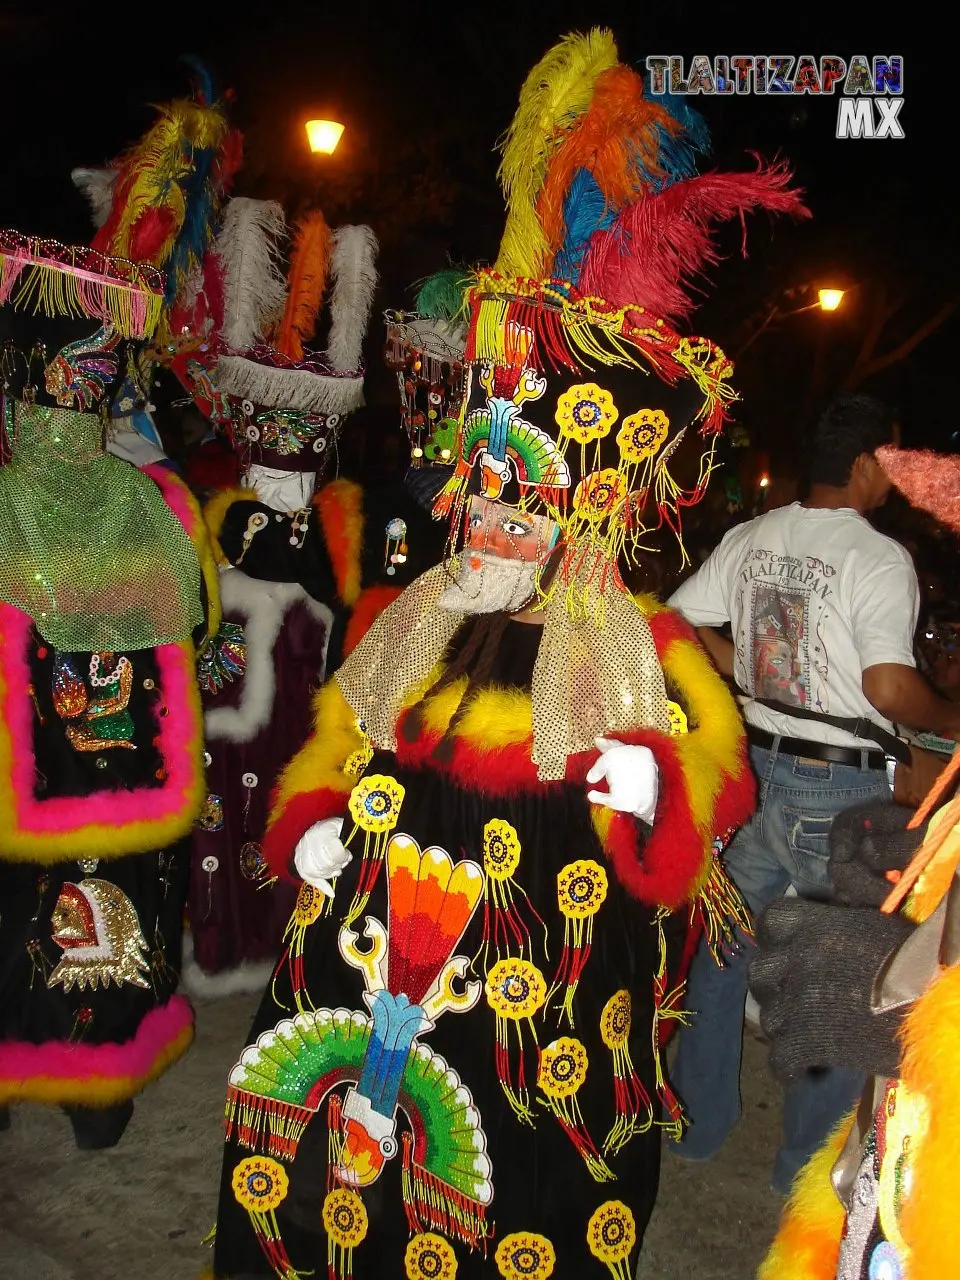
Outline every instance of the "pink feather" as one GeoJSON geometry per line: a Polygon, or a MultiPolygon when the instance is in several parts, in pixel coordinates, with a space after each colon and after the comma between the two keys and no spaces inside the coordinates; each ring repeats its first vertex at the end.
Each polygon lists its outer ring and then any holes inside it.
{"type": "Polygon", "coordinates": [[[712,224],[739,216],[743,225],[743,253],[746,257],[745,213],[758,208],[799,218],[811,216],[798,190],[789,188],[792,174],[785,162],[764,166],[759,156],[755,173],[711,173],[675,183],[656,195],[647,196],[624,210],[609,229],[593,233],[578,286],[583,294],[600,297],[617,306],[637,305],[671,321],[686,319],[695,305],[690,295],[694,277],[719,261],[712,224]]]}
{"type": "Polygon", "coordinates": [[[890,446],[881,446],[876,455],[891,481],[911,505],[926,511],[955,532],[960,532],[960,456],[939,454],[928,450],[905,450],[890,446]]]}

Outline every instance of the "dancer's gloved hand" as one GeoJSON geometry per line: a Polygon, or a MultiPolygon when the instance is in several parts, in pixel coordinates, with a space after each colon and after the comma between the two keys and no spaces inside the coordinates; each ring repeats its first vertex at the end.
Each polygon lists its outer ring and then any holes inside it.
{"type": "Polygon", "coordinates": [[[585,777],[591,785],[606,779],[608,788],[606,792],[592,790],[586,795],[590,802],[628,813],[649,824],[653,824],[658,798],[658,768],[652,752],[648,747],[623,744],[616,740],[599,737],[595,741],[601,754],[585,777]]]}
{"type": "Polygon", "coordinates": [[[907,825],[914,813],[913,809],[885,800],[872,800],[842,811],[833,821],[830,832],[830,857],[828,872],[838,902],[854,907],[881,906],[893,887],[884,874],[892,870],[903,871],[922,842],[925,829],[907,830],[907,825]]]}
{"type": "Polygon", "coordinates": [[[294,854],[294,864],[298,875],[326,896],[333,897],[335,890],[332,882],[352,860],[352,856],[347,850],[340,839],[343,823],[343,818],[329,818],[316,823],[307,830],[298,842],[294,854]]]}
{"type": "Polygon", "coordinates": [[[916,927],[903,917],[885,915],[874,909],[857,909],[786,898],[770,904],[756,922],[757,952],[749,964],[749,988],[760,1006],[760,1026],[771,1042],[770,1065],[775,1074],[787,1084],[814,1068],[842,1067],[870,1074],[897,1076],[900,1056],[897,1034],[906,1008],[876,1014],[870,1010],[874,979],[883,961],[901,946],[916,927]]]}

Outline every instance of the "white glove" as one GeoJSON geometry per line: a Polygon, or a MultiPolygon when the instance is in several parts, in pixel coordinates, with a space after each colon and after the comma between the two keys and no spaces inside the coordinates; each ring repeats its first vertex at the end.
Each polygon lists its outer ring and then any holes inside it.
{"type": "Polygon", "coordinates": [[[332,882],[352,860],[352,854],[348,852],[340,839],[343,823],[343,818],[329,818],[313,824],[302,836],[295,849],[294,862],[298,875],[326,896],[333,897],[335,891],[332,882]]]}
{"type": "Polygon", "coordinates": [[[608,786],[608,792],[589,791],[587,797],[590,802],[631,814],[646,823],[652,824],[655,816],[658,798],[658,766],[651,750],[644,746],[627,745],[615,740],[600,737],[595,740],[601,754],[586,776],[587,783],[596,783],[605,778],[608,786]]]}

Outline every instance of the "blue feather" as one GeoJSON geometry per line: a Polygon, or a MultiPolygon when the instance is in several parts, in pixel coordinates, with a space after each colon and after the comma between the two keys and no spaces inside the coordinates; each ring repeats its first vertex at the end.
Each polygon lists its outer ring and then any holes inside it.
{"type": "Polygon", "coordinates": [[[565,240],[554,260],[552,274],[554,278],[567,280],[576,285],[590,238],[596,230],[606,229],[614,222],[615,214],[607,205],[601,190],[590,172],[582,168],[575,173],[564,200],[564,221],[566,228],[565,240]]]}
{"type": "Polygon", "coordinates": [[[194,79],[193,92],[198,101],[211,105],[216,99],[212,74],[195,54],[181,55],[180,62],[192,71],[194,79]]]}
{"type": "Polygon", "coordinates": [[[684,129],[680,136],[671,136],[658,127],[660,141],[658,158],[661,168],[667,172],[665,177],[650,182],[654,190],[661,191],[677,182],[691,178],[697,174],[697,157],[709,154],[711,147],[709,127],[703,116],[688,105],[684,97],[667,92],[661,95],[650,94],[650,100],[663,107],[684,129]]]}
{"type": "Polygon", "coordinates": [[[192,166],[183,188],[185,207],[184,221],[166,266],[167,280],[165,302],[171,304],[190,271],[204,256],[212,234],[212,220],[214,213],[214,197],[212,181],[212,169],[217,153],[214,148],[194,152],[192,166]]]}

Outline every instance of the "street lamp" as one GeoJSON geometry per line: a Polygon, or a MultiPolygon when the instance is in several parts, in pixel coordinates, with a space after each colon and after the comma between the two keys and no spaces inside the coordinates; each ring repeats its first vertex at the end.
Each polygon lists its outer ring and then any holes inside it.
{"type": "Polygon", "coordinates": [[[760,322],[742,345],[737,353],[737,358],[766,330],[773,324],[785,318],[813,310],[832,312],[837,310],[845,295],[846,290],[834,288],[820,288],[817,292],[817,301],[789,310],[782,310],[780,305],[783,298],[793,298],[808,291],[812,286],[805,285],[784,290],[768,303],[765,312],[761,314],[760,322]]]}
{"type": "Polygon", "coordinates": [[[309,145],[312,152],[330,155],[335,151],[344,132],[345,125],[331,120],[308,120],[305,125],[309,145]]]}
{"type": "Polygon", "coordinates": [[[821,288],[818,292],[818,303],[822,310],[827,311],[835,311],[841,303],[844,297],[845,291],[841,289],[821,288]]]}

